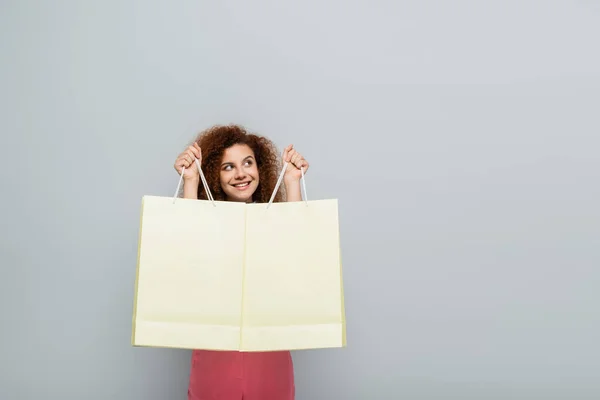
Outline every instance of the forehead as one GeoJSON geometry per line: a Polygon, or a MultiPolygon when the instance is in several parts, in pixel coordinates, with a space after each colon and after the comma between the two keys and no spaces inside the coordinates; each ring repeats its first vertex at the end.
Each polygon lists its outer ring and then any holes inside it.
{"type": "Polygon", "coordinates": [[[240,161],[249,156],[254,157],[254,153],[251,148],[247,145],[243,144],[236,144],[231,147],[225,149],[223,156],[223,162],[233,162],[240,161]]]}

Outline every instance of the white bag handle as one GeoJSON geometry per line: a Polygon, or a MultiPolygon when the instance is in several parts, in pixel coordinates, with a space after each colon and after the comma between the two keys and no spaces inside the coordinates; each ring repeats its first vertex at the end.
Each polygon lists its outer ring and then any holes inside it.
{"type": "MultiPolygon", "coordinates": [[[[201,168],[201,166],[198,159],[196,157],[195,162],[199,171],[203,186],[207,193],[208,197],[208,199],[212,201],[214,207],[215,206],[216,206],[214,199],[212,195],[208,186],[208,184],[201,168]]],[[[185,168],[186,167],[182,167],[182,170],[177,187],[177,188],[174,195],[173,202],[174,203],[177,196],[179,192],[184,174],[185,168]]]]}
{"type": "MultiPolygon", "coordinates": [[[[277,191],[278,191],[280,185],[285,173],[286,167],[287,169],[288,162],[285,162],[282,169],[275,187],[268,204],[266,209],[268,209],[273,201],[277,191]]],[[[308,205],[307,194],[306,189],[304,173],[304,168],[301,168],[303,189],[304,189],[304,199],[306,203],[307,207],[308,205]]]]}

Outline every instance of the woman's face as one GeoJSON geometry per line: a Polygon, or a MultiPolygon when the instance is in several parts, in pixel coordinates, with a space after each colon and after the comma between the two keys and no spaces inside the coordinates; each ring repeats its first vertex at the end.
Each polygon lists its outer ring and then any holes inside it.
{"type": "Polygon", "coordinates": [[[242,144],[237,144],[225,150],[220,169],[220,183],[226,195],[228,201],[247,202],[252,202],[252,196],[256,190],[259,183],[259,175],[254,153],[248,145],[242,144]]]}

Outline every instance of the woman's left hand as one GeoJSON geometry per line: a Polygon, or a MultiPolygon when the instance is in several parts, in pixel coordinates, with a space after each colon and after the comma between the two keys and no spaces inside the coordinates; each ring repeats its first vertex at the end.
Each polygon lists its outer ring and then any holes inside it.
{"type": "Polygon", "coordinates": [[[284,177],[285,181],[293,181],[300,180],[302,176],[301,167],[304,171],[305,175],[309,167],[308,162],[304,159],[302,155],[295,150],[291,144],[284,149],[283,158],[284,162],[288,162],[284,177]]]}

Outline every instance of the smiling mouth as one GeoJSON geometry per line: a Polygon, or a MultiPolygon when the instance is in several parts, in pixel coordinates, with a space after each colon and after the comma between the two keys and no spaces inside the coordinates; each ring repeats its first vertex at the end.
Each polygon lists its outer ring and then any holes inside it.
{"type": "Polygon", "coordinates": [[[242,183],[231,185],[237,188],[245,188],[249,186],[250,182],[244,182],[242,183]]]}

